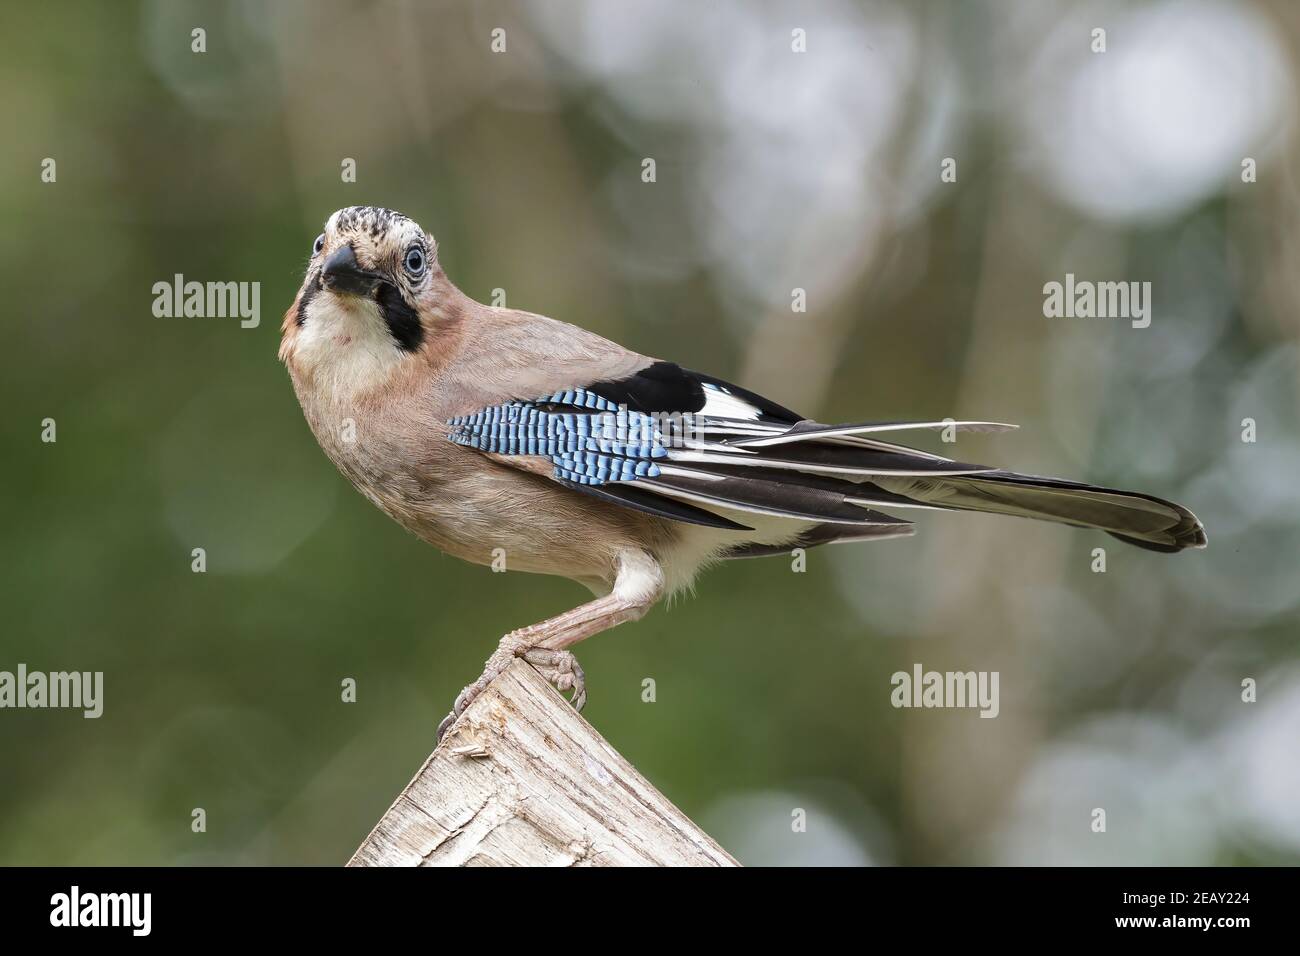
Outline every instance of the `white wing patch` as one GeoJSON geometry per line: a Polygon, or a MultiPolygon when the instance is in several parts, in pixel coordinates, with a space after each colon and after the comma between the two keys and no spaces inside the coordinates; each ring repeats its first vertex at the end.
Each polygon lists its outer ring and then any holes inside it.
{"type": "Polygon", "coordinates": [[[696,414],[706,416],[745,420],[757,420],[761,414],[759,409],[751,403],[712,383],[703,383],[705,404],[696,414]]]}

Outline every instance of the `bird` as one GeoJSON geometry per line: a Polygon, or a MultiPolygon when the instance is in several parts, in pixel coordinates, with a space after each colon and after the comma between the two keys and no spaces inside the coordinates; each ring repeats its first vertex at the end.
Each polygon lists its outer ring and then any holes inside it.
{"type": "Polygon", "coordinates": [[[576,325],[516,309],[480,304],[453,284],[440,265],[435,237],[408,216],[381,206],[353,206],[334,211],[313,244],[301,287],[283,319],[280,352],[307,423],[324,453],[357,490],[403,527],[442,551],[466,561],[570,578],[592,591],[591,601],[501,637],[478,679],[466,686],[437,730],[440,740],[492,679],[523,657],[580,710],[587,698],[586,677],[571,648],[588,637],[643,616],[658,600],[690,588],[701,570],[718,561],[780,554],[832,543],[872,541],[910,535],[915,524],[893,513],[917,509],[969,511],[1024,517],[1099,530],[1136,547],[1167,554],[1207,545],[1202,523],[1184,506],[1150,495],[957,461],[899,443],[908,433],[932,430],[1001,431],[1016,425],[955,419],[822,424],[741,386],[629,349],[576,325]]]}

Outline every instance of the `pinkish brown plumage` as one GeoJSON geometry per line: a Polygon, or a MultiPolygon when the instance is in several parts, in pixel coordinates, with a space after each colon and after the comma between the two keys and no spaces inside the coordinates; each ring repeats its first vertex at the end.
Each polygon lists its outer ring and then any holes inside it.
{"type": "Polygon", "coordinates": [[[828,428],[737,386],[632,352],[593,333],[536,314],[478,304],[455,287],[439,267],[435,240],[410,218],[378,207],[350,207],[333,213],[313,248],[303,287],[285,316],[280,351],[311,430],[330,459],[367,498],[409,530],[450,555],[485,565],[504,554],[509,569],[566,576],[589,587],[597,597],[581,607],[504,636],[481,677],[461,694],[440,733],[512,658],[523,655],[582,706],[584,677],[568,648],[586,637],[641,615],[664,594],[688,586],[703,566],[721,558],[758,556],[839,541],[885,538],[912,532],[911,524],[876,509],[912,507],[986,511],[1094,527],[1150,550],[1173,551],[1206,543],[1200,523],[1184,508],[1155,497],[961,463],[886,441],[880,436],[918,427],[1010,428],[979,422],[875,423],[828,428]],[[660,415],[681,416],[690,426],[680,435],[659,428],[660,415]]]}

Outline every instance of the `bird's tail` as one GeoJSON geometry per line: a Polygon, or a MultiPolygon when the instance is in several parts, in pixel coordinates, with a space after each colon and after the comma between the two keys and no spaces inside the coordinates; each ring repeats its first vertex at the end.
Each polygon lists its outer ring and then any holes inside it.
{"type": "Polygon", "coordinates": [[[941,508],[1018,516],[1102,530],[1127,543],[1150,550],[1167,553],[1205,547],[1207,540],[1203,527],[1194,514],[1178,504],[1149,495],[1064,480],[999,471],[957,477],[875,476],[870,483],[906,502],[941,508]]]}
{"type": "MultiPolygon", "coordinates": [[[[959,462],[885,440],[894,431],[946,428],[974,431],[993,431],[1015,427],[991,422],[950,421],[865,423],[828,426],[809,421],[781,425],[750,421],[709,420],[704,438],[681,449],[670,449],[655,475],[640,483],[649,491],[698,505],[821,522],[801,536],[809,545],[910,533],[911,523],[888,513],[903,508],[962,510],[1024,517],[1102,530],[1131,545],[1167,553],[1206,546],[1206,535],[1198,519],[1182,505],[1149,495],[959,462]]],[[[746,544],[736,556],[767,553],[746,544]]]]}

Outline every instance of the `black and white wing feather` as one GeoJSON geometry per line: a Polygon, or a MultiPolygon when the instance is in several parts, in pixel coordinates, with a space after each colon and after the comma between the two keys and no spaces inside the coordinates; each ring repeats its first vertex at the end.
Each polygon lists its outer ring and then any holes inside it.
{"type": "MultiPolygon", "coordinates": [[[[1204,545],[1204,534],[1191,512],[1160,499],[1081,484],[1026,476],[947,458],[885,440],[901,432],[924,429],[1005,430],[1016,426],[976,421],[874,422],[834,425],[816,423],[753,392],[667,362],[656,362],[627,377],[582,385],[532,400],[508,402],[451,420],[450,440],[492,454],[540,456],[553,463],[552,479],[583,493],[664,518],[744,533],[746,514],[814,524],[800,532],[811,544],[910,533],[910,523],[877,509],[881,507],[989,511],[1101,528],[1128,542],[1161,551],[1204,545]]],[[[763,547],[738,540],[735,556],[763,553],[763,547]]]]}

